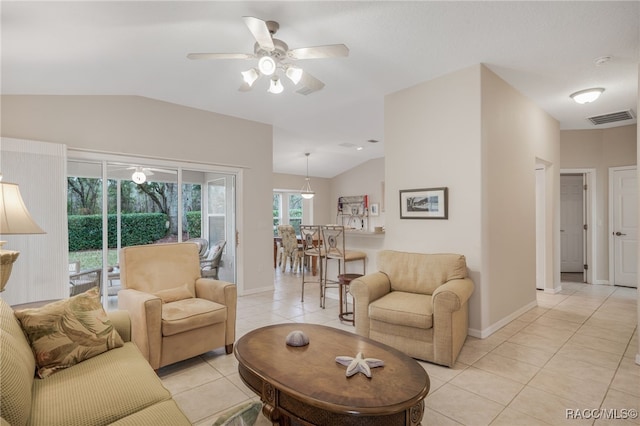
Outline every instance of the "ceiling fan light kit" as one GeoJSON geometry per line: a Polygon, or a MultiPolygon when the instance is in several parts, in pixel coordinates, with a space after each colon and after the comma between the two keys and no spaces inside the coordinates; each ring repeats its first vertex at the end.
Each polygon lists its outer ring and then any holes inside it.
{"type": "Polygon", "coordinates": [[[571,94],[570,96],[576,103],[583,104],[592,102],[598,99],[605,89],[603,88],[590,88],[592,89],[587,89],[576,92],[571,94]]]}
{"type": "Polygon", "coordinates": [[[349,49],[343,44],[328,45],[290,49],[284,41],[273,38],[280,25],[274,21],[264,21],[254,17],[244,16],[243,20],[256,41],[253,54],[237,53],[189,53],[186,58],[193,59],[258,59],[257,67],[241,72],[244,83],[240,86],[239,91],[250,91],[253,85],[262,75],[271,77],[267,91],[274,94],[282,93],[284,89],[281,78],[277,76],[277,72],[284,72],[291,82],[298,87],[297,93],[305,95],[318,91],[324,87],[324,83],[299,67],[292,65],[289,61],[305,59],[317,59],[341,57],[348,57],[349,49]]]}
{"type": "Polygon", "coordinates": [[[139,168],[137,168],[133,173],[131,177],[132,181],[137,184],[143,184],[146,180],[146,176],[144,172],[139,168]]]}

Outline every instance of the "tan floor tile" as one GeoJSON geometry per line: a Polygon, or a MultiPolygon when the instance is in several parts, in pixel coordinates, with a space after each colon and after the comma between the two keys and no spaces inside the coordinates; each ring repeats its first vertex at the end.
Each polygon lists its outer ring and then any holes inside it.
{"type": "Polygon", "coordinates": [[[620,328],[615,329],[598,327],[587,321],[577,332],[576,334],[608,340],[610,340],[621,343],[628,344],[629,341],[633,333],[633,328],[622,329],[620,328]]]}
{"type": "Polygon", "coordinates": [[[466,425],[474,425],[478,426],[490,424],[493,419],[504,409],[504,406],[450,384],[446,384],[431,395],[428,395],[425,401],[427,407],[447,417],[466,425]]]}
{"type": "Polygon", "coordinates": [[[569,342],[588,348],[618,355],[622,355],[625,351],[627,346],[627,342],[620,342],[599,338],[581,334],[576,334],[569,339],[569,342]]]}
{"type": "Polygon", "coordinates": [[[525,384],[538,372],[540,368],[527,363],[521,362],[499,355],[493,353],[489,353],[474,364],[473,366],[497,375],[503,377],[525,384]]]}
{"type": "Polygon", "coordinates": [[[492,351],[491,353],[539,367],[544,366],[554,354],[554,352],[548,350],[536,349],[525,346],[507,341],[502,344],[492,351]]]}
{"type": "Polygon", "coordinates": [[[553,309],[543,315],[546,317],[551,318],[558,321],[565,321],[572,322],[580,324],[584,323],[589,317],[590,313],[582,313],[567,311],[562,311],[553,309]]]}
{"type": "Polygon", "coordinates": [[[526,414],[537,419],[552,425],[591,425],[593,420],[567,419],[567,410],[581,408],[576,401],[557,397],[559,396],[528,386],[525,387],[510,404],[509,408],[526,414]]]}
{"type": "Polygon", "coordinates": [[[598,366],[590,363],[565,356],[566,355],[557,354],[544,366],[544,370],[553,371],[557,373],[602,383],[606,385],[609,385],[617,369],[598,366]]]}
{"type": "Polygon", "coordinates": [[[567,341],[575,332],[575,331],[560,328],[550,327],[544,325],[537,322],[534,322],[523,329],[522,332],[536,335],[544,337],[551,339],[556,342],[563,343],[567,341]]]}
{"type": "Polygon", "coordinates": [[[425,426],[427,425],[432,426],[460,426],[461,424],[452,419],[433,410],[425,406],[425,409],[422,420],[422,425],[425,426]]]}
{"type": "Polygon", "coordinates": [[[526,414],[507,407],[498,416],[491,424],[491,426],[545,426],[550,424],[535,418],[526,414]]]}
{"type": "Polygon", "coordinates": [[[573,400],[579,403],[581,407],[599,407],[605,396],[608,386],[608,384],[591,380],[579,378],[556,372],[551,370],[543,369],[529,382],[528,386],[556,395],[561,398],[566,399],[573,400]]]}
{"type": "Polygon", "coordinates": [[[465,343],[460,352],[458,356],[458,361],[468,365],[472,364],[481,358],[490,351],[486,349],[481,349],[465,343]]]}
{"type": "Polygon", "coordinates": [[[456,362],[451,368],[430,363],[422,361],[419,361],[419,363],[427,372],[430,378],[435,377],[446,382],[450,381],[451,379],[459,374],[469,366],[460,362],[456,362]]]}
{"type": "Polygon", "coordinates": [[[237,360],[233,354],[226,354],[223,349],[221,353],[219,352],[215,353],[211,352],[201,355],[202,359],[218,371],[223,375],[227,375],[235,373],[238,371],[238,364],[237,360]]]}
{"type": "Polygon", "coordinates": [[[174,396],[174,398],[188,418],[193,423],[197,422],[216,413],[221,412],[229,408],[248,400],[246,395],[226,378],[222,378],[191,389],[174,396]]]}
{"type": "Polygon", "coordinates": [[[568,322],[564,321],[558,321],[557,319],[545,316],[539,318],[533,323],[552,328],[557,328],[563,330],[571,331],[575,332],[583,325],[579,323],[568,322]]]}
{"type": "Polygon", "coordinates": [[[562,347],[557,353],[571,358],[607,368],[617,368],[621,358],[621,356],[609,352],[605,352],[586,347],[570,341],[562,347]]]}
{"type": "Polygon", "coordinates": [[[632,358],[623,358],[611,384],[611,388],[626,393],[633,395],[640,398],[640,366],[636,364],[632,358]]]}
{"type": "Polygon", "coordinates": [[[500,404],[506,406],[524,386],[524,384],[502,377],[474,367],[470,367],[451,380],[450,383],[471,392],[500,404]]]}
{"type": "Polygon", "coordinates": [[[533,334],[523,331],[508,339],[509,342],[518,344],[536,349],[551,351],[556,351],[568,340],[563,338],[548,336],[542,336],[535,334],[533,334]]]}
{"type": "Polygon", "coordinates": [[[619,414],[631,412],[632,409],[636,415],[635,419],[626,419],[635,424],[640,424],[640,417],[636,416],[640,409],[640,398],[634,395],[619,391],[615,389],[610,389],[602,405],[602,408],[607,409],[616,409],[619,414]]]}
{"type": "Polygon", "coordinates": [[[174,395],[178,394],[197,386],[222,378],[222,374],[203,361],[199,358],[192,358],[192,359],[177,363],[170,366],[164,367],[158,371],[158,375],[162,381],[163,385],[174,395]]]}

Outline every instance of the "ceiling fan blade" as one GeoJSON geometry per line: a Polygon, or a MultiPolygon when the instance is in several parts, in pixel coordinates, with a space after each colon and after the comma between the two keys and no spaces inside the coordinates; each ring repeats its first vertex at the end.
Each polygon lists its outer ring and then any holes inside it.
{"type": "Polygon", "coordinates": [[[328,45],[293,49],[286,52],[290,59],[318,59],[322,58],[345,57],[349,55],[349,50],[347,46],[343,44],[336,44],[332,45],[328,45]]]}
{"type": "Polygon", "coordinates": [[[196,60],[203,59],[251,59],[256,57],[252,54],[236,53],[189,53],[187,56],[188,59],[196,60]]]}
{"type": "Polygon", "coordinates": [[[295,86],[299,88],[295,92],[304,95],[308,95],[314,92],[321,90],[325,85],[324,83],[313,76],[307,72],[303,72],[300,82],[295,86]]]}
{"type": "Polygon", "coordinates": [[[265,50],[270,52],[274,50],[275,48],[270,31],[269,30],[266,22],[257,18],[248,16],[244,16],[243,19],[245,23],[260,47],[265,50]]]}

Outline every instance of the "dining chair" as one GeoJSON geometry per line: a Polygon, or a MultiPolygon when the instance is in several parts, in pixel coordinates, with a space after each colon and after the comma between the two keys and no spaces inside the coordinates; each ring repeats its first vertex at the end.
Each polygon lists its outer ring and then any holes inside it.
{"type": "Polygon", "coordinates": [[[304,288],[306,283],[320,284],[322,288],[323,269],[322,265],[323,255],[321,229],[320,225],[300,225],[300,234],[303,246],[303,261],[308,259],[308,272],[305,276],[305,270],[307,269],[303,264],[302,271],[302,283],[301,302],[304,302],[304,288]],[[315,263],[319,265],[319,274],[317,279],[309,279],[312,275],[312,263],[315,263]]]}
{"type": "Polygon", "coordinates": [[[278,225],[278,235],[282,238],[283,251],[281,267],[283,273],[286,269],[287,262],[288,260],[292,272],[295,272],[297,268],[302,268],[302,245],[298,243],[298,239],[295,232],[295,228],[291,225],[278,225]]]}
{"type": "Polygon", "coordinates": [[[340,304],[340,312],[339,316],[341,320],[355,323],[355,317],[352,311],[348,311],[347,293],[351,281],[366,274],[366,265],[367,253],[360,251],[345,249],[345,227],[341,225],[322,225],[321,230],[323,239],[324,251],[324,279],[321,280],[321,307],[325,308],[326,288],[339,288],[340,304]],[[346,263],[362,260],[362,274],[358,273],[346,273],[346,263]],[[328,262],[332,260],[337,261],[337,275],[336,279],[328,280],[328,262]]]}

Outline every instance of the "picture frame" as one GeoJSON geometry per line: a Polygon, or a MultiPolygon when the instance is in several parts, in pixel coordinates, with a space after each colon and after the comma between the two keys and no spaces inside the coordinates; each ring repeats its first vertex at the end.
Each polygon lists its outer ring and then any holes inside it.
{"type": "Polygon", "coordinates": [[[448,219],[448,187],[440,187],[438,188],[408,189],[399,191],[400,201],[400,219],[448,219]]]}
{"type": "Polygon", "coordinates": [[[379,216],[380,210],[380,208],[379,203],[372,203],[370,206],[370,212],[369,210],[370,216],[379,216]]]}

